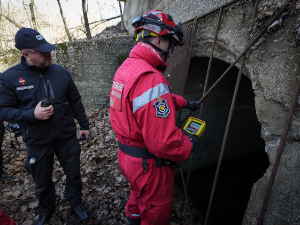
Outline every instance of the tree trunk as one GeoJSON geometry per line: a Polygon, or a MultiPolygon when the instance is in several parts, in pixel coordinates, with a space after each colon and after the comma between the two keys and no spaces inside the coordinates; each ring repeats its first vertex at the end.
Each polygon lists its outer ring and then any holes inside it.
{"type": "Polygon", "coordinates": [[[35,18],[34,9],[34,0],[31,0],[30,5],[29,4],[30,8],[32,21],[34,29],[37,30],[37,26],[35,18]]]}
{"type": "Polygon", "coordinates": [[[72,42],[72,39],[70,35],[69,30],[66,23],[65,19],[63,15],[63,12],[61,7],[60,0],[57,0],[59,6],[62,19],[65,27],[65,31],[66,31],[69,41],[70,42],[72,42]]]}
{"type": "Polygon", "coordinates": [[[86,0],[82,0],[82,6],[84,19],[86,32],[87,38],[89,40],[93,39],[92,38],[90,30],[89,25],[87,14],[86,5],[86,0]]]}
{"type": "Polygon", "coordinates": [[[119,6],[120,10],[121,20],[122,30],[125,30],[124,21],[123,20],[122,9],[120,0],[118,0],[119,2],[119,6]]]}
{"type": "MultiPolygon", "coordinates": [[[[0,21],[1,23],[2,21],[1,22],[2,19],[2,1],[0,0],[0,21]]],[[[1,51],[3,49],[3,45],[2,34],[0,37],[1,51]]],[[[1,25],[1,31],[3,28],[2,22],[1,24],[0,27],[1,25]]]]}
{"type": "Polygon", "coordinates": [[[28,12],[26,8],[25,0],[23,0],[23,4],[24,10],[26,14],[28,21],[31,27],[33,27],[32,22],[29,15],[28,16],[28,12]]]}

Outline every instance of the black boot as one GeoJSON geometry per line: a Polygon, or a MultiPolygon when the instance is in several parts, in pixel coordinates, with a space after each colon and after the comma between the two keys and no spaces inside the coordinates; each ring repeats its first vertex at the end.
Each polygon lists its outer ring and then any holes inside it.
{"type": "Polygon", "coordinates": [[[141,223],[141,219],[140,218],[134,219],[133,219],[129,217],[128,216],[127,224],[125,225],[140,225],[141,223]]]}
{"type": "Polygon", "coordinates": [[[40,209],[39,218],[36,220],[35,225],[43,225],[51,218],[55,211],[55,207],[52,207],[48,208],[42,208],[40,209]]]}
{"type": "Polygon", "coordinates": [[[76,206],[73,208],[71,209],[74,211],[81,221],[84,221],[88,219],[90,215],[88,208],[82,203],[80,203],[80,204],[76,206]]]}

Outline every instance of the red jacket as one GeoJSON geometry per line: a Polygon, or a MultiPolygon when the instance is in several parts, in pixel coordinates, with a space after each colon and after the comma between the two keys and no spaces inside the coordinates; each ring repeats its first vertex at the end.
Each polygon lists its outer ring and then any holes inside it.
{"type": "Polygon", "coordinates": [[[179,108],[186,107],[187,101],[182,97],[170,93],[168,82],[160,72],[164,72],[167,66],[161,59],[157,52],[150,46],[140,42],[132,50],[129,57],[121,66],[116,73],[110,94],[110,118],[112,127],[116,134],[117,139],[122,143],[130,146],[139,147],[147,147],[150,152],[156,156],[174,161],[181,161],[187,159],[191,153],[192,145],[188,137],[184,135],[180,129],[176,126],[175,119],[175,113],[179,108]]]}
{"type": "Polygon", "coordinates": [[[0,208],[0,224],[3,225],[16,225],[16,222],[14,221],[7,215],[2,212],[0,208]]]}

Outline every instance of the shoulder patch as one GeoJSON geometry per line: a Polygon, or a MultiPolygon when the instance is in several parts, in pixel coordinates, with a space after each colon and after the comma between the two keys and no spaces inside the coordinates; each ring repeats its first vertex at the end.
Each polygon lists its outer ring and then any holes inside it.
{"type": "Polygon", "coordinates": [[[156,116],[162,118],[166,118],[170,113],[170,109],[167,104],[167,100],[165,99],[160,98],[162,97],[158,97],[155,102],[153,106],[155,107],[156,111],[156,116]]]}
{"type": "Polygon", "coordinates": [[[114,109],[120,112],[122,109],[122,97],[124,86],[124,84],[119,82],[113,81],[113,83],[110,94],[110,106],[114,109]]]}

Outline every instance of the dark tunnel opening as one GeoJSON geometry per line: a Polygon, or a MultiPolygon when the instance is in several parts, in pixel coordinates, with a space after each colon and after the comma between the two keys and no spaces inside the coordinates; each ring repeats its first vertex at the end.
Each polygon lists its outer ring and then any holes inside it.
{"type": "MultiPolygon", "coordinates": [[[[262,177],[269,165],[268,155],[265,152],[265,145],[264,140],[260,137],[261,133],[261,126],[256,116],[254,99],[255,95],[252,88],[251,80],[244,75],[241,80],[231,123],[226,144],[223,158],[216,188],[209,218],[209,224],[214,225],[225,224],[238,225],[242,224],[243,217],[247,206],[253,184],[262,177]]],[[[229,113],[238,73],[238,69],[234,67],[211,92],[204,101],[202,114],[200,119],[205,121],[207,126],[206,130],[199,140],[197,146],[193,159],[191,176],[188,188],[188,194],[191,201],[203,216],[205,217],[213,184],[229,113]]],[[[201,99],[204,87],[209,58],[192,57],[190,64],[189,71],[185,88],[184,97],[189,100],[197,100],[201,99]]],[[[230,65],[223,61],[213,58],[207,91],[230,65]]],[[[180,174],[178,173],[175,178],[175,183],[183,190],[180,174]]],[[[182,162],[182,166],[185,171],[185,179],[187,176],[187,171],[190,159],[182,162]]],[[[185,118],[189,110],[184,109],[181,114],[181,120],[185,118]]],[[[190,115],[199,118],[199,110],[190,115]]]]}

